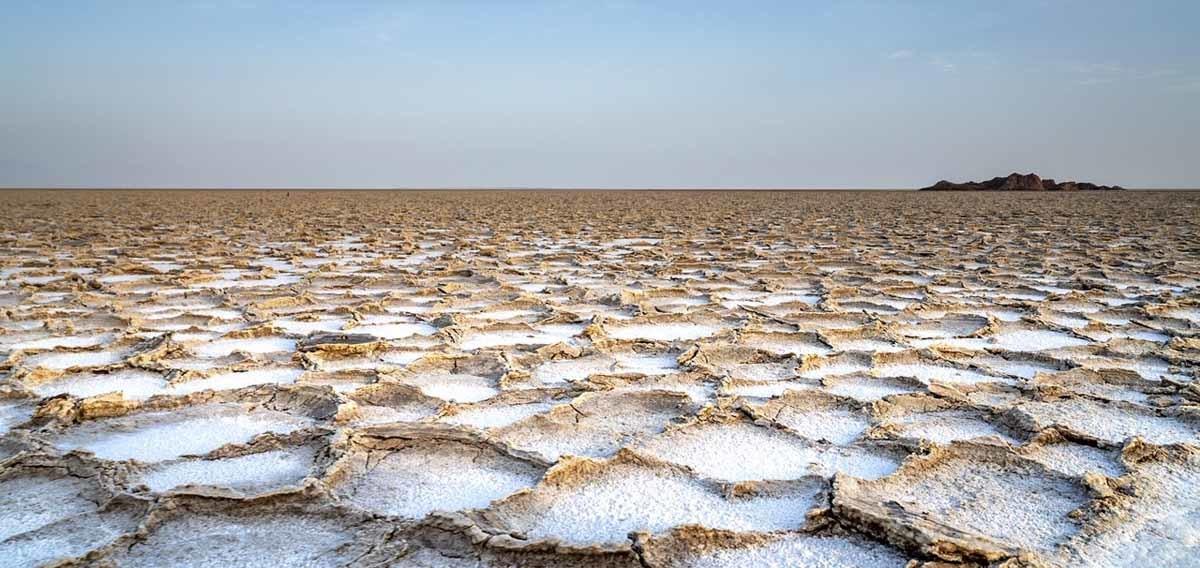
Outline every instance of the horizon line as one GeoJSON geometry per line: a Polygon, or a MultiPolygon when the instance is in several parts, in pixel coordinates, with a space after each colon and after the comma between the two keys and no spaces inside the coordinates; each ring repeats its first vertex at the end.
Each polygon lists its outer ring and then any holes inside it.
{"type": "MultiPolygon", "coordinates": [[[[762,187],[748,186],[726,187],[717,186],[671,187],[610,186],[604,187],[570,186],[418,186],[375,187],[331,186],[159,186],[149,185],[127,186],[89,186],[77,185],[33,186],[12,186],[0,185],[0,191],[694,191],[757,191],[761,192],[840,191],[881,191],[914,192],[923,189],[916,187],[762,187]]],[[[1200,191],[1200,186],[1192,187],[1124,187],[1125,191],[1200,191]]],[[[1013,191],[962,190],[971,193],[1012,193],[1013,191]]],[[[1045,193],[1091,193],[1086,191],[1076,192],[1051,191],[1045,193]]],[[[1017,191],[1021,193],[1040,193],[1036,191],[1017,191]]]]}

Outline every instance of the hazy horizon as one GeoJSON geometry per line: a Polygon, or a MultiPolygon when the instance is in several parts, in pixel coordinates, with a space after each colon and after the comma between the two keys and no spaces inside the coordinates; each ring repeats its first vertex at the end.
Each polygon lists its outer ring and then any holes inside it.
{"type": "Polygon", "coordinates": [[[372,2],[11,2],[1,5],[0,70],[8,80],[0,96],[0,187],[231,188],[897,189],[1023,173],[1136,188],[1200,188],[1200,104],[1199,4],[1179,1],[953,2],[758,2],[746,7],[721,3],[413,2],[398,7],[372,2]]]}

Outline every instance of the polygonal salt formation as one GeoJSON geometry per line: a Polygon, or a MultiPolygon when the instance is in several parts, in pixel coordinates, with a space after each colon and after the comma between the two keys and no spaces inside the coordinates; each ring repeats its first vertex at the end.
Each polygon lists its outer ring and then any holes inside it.
{"type": "Polygon", "coordinates": [[[34,456],[7,466],[0,471],[0,562],[14,566],[29,566],[50,564],[71,559],[113,541],[121,535],[135,530],[151,502],[118,493],[113,489],[119,480],[91,464],[75,459],[59,462],[49,461],[43,456],[34,456]]]}
{"type": "Polygon", "coordinates": [[[863,435],[870,426],[870,419],[859,403],[848,399],[841,399],[818,392],[802,392],[786,393],[760,405],[749,405],[750,413],[757,418],[767,420],[784,427],[798,435],[816,441],[823,441],[838,445],[849,444],[863,435]]]}
{"type": "Polygon", "coordinates": [[[1086,507],[1091,498],[1086,488],[1079,480],[1047,469],[1039,463],[1024,459],[1004,447],[960,442],[933,451],[922,458],[909,460],[894,475],[874,481],[864,481],[843,476],[834,481],[833,514],[874,530],[896,545],[948,560],[998,561],[1025,553],[1049,554],[1079,531],[1080,524],[1074,517],[1076,511],[1086,507]]]}
{"type": "Polygon", "coordinates": [[[767,531],[800,528],[806,524],[808,510],[822,506],[825,483],[815,478],[740,487],[725,485],[697,478],[685,470],[624,450],[616,456],[607,460],[572,458],[564,460],[550,470],[536,487],[494,504],[487,512],[488,532],[507,533],[526,541],[558,541],[568,545],[617,544],[627,541],[629,533],[639,531],[655,533],[690,524],[737,531],[767,531]]]}
{"type": "Polygon", "coordinates": [[[874,438],[894,438],[917,443],[928,442],[943,445],[962,440],[973,440],[981,442],[989,440],[1005,444],[1019,445],[1018,433],[1008,431],[998,418],[980,410],[955,404],[945,400],[926,396],[915,395],[892,398],[885,402],[877,403],[874,407],[878,423],[872,433],[874,438]]]}
{"type": "Polygon", "coordinates": [[[169,411],[147,412],[87,422],[69,428],[55,438],[54,445],[61,451],[81,450],[93,453],[98,458],[106,460],[135,460],[143,462],[163,461],[187,455],[203,455],[227,444],[247,442],[259,435],[270,432],[283,434],[313,425],[312,419],[244,404],[221,403],[186,407],[169,411]]]}
{"type": "Polygon", "coordinates": [[[635,392],[599,393],[586,393],[547,412],[529,417],[493,431],[494,438],[519,449],[537,453],[552,462],[565,455],[601,457],[611,455],[620,448],[640,439],[660,432],[672,421],[688,413],[692,407],[690,398],[681,394],[649,391],[635,392]]]}
{"type": "Polygon", "coordinates": [[[817,534],[794,532],[772,535],[745,534],[690,526],[673,530],[665,536],[652,538],[641,544],[642,555],[650,565],[672,568],[734,568],[748,566],[806,566],[824,568],[894,568],[907,564],[907,558],[897,550],[859,536],[835,533],[817,534]]]}
{"type": "Polygon", "coordinates": [[[832,477],[836,472],[870,480],[891,474],[899,465],[900,457],[898,453],[868,446],[835,446],[806,439],[788,432],[752,424],[743,420],[732,419],[700,422],[672,429],[635,447],[637,452],[665,461],[688,467],[707,478],[732,482],[762,480],[797,479],[809,476],[832,477]]]}
{"type": "Polygon", "coordinates": [[[1120,446],[1135,435],[1155,444],[1196,443],[1200,433],[1196,418],[1186,414],[1175,416],[1170,411],[1164,412],[1126,402],[1111,402],[1105,403],[1081,397],[1068,397],[1018,402],[1009,413],[1009,418],[1013,424],[1030,431],[1056,427],[1113,446],[1120,446]]]}
{"type": "Polygon", "coordinates": [[[447,511],[483,508],[493,501],[535,484],[545,470],[546,464],[531,457],[489,444],[477,435],[448,426],[432,425],[391,425],[371,428],[351,438],[346,454],[331,468],[328,479],[335,495],[345,502],[369,511],[411,519],[419,519],[436,510],[447,511]]]}
{"type": "Polygon", "coordinates": [[[334,567],[358,564],[385,565],[400,558],[407,549],[403,539],[397,538],[393,524],[354,511],[336,508],[299,498],[265,499],[247,501],[176,495],[153,512],[139,531],[126,536],[96,554],[98,563],[132,567],[169,565],[189,567],[255,565],[269,557],[272,564],[283,566],[334,567]]]}

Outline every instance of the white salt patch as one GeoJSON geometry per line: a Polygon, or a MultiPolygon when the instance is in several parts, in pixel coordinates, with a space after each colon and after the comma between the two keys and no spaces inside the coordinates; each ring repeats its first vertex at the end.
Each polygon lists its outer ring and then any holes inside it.
{"type": "Polygon", "coordinates": [[[165,566],[180,568],[206,568],[218,566],[235,566],[244,567],[265,565],[313,568],[332,568],[354,563],[342,553],[354,540],[353,530],[329,516],[292,514],[258,511],[253,514],[202,512],[174,516],[157,526],[136,546],[120,549],[114,563],[124,568],[157,568],[165,566]]]}
{"type": "Polygon", "coordinates": [[[361,325],[350,331],[353,333],[361,333],[368,334],[383,339],[398,339],[416,335],[420,335],[424,336],[431,335],[437,332],[438,329],[428,324],[420,323],[391,323],[387,324],[361,325]]]}
{"type": "Polygon", "coordinates": [[[151,279],[154,275],[144,274],[124,274],[120,275],[115,275],[103,276],[97,279],[102,283],[107,284],[132,282],[151,279]]]}
{"type": "Polygon", "coordinates": [[[1198,324],[1200,324],[1200,308],[1171,308],[1162,313],[1169,317],[1188,320],[1198,324]]]}
{"type": "Polygon", "coordinates": [[[1048,468],[1072,476],[1080,477],[1089,472],[1098,472],[1110,477],[1118,477],[1125,473],[1125,469],[1117,460],[1116,452],[1103,450],[1099,448],[1067,442],[1039,446],[1024,455],[1040,463],[1048,468]]]}
{"type": "Polygon", "coordinates": [[[1200,542],[1200,465],[1193,455],[1187,463],[1152,462],[1140,465],[1134,473],[1138,489],[1137,500],[1131,500],[1121,513],[1121,521],[1090,537],[1076,539],[1063,549],[1061,564],[1067,566],[1195,566],[1200,542]]]}
{"type": "Polygon", "coordinates": [[[7,433],[12,427],[25,422],[32,416],[32,408],[16,402],[0,402],[0,435],[7,433]]]}
{"type": "Polygon", "coordinates": [[[632,238],[620,238],[611,240],[607,244],[612,246],[619,247],[635,245],[644,245],[630,247],[636,249],[643,249],[660,243],[662,239],[642,237],[634,237],[632,238]]]}
{"type": "Polygon", "coordinates": [[[674,463],[690,467],[704,477],[727,481],[797,479],[810,475],[832,476],[836,472],[866,479],[875,479],[892,473],[899,466],[895,460],[854,447],[823,447],[812,444],[801,438],[767,428],[743,423],[706,425],[673,431],[652,439],[639,447],[638,451],[674,463]]]}
{"type": "Polygon", "coordinates": [[[407,405],[400,407],[380,406],[363,404],[358,407],[358,413],[353,425],[360,426],[368,425],[419,421],[432,416],[436,413],[436,409],[418,404],[407,405]]]}
{"type": "Polygon", "coordinates": [[[1037,373],[1055,371],[1056,368],[1046,364],[1041,364],[1034,362],[1011,361],[998,358],[991,358],[980,361],[981,365],[1000,373],[1007,375],[1016,376],[1027,380],[1035,377],[1037,373]]]}
{"type": "Polygon", "coordinates": [[[733,289],[719,292],[719,296],[724,299],[733,300],[751,300],[769,295],[765,292],[759,292],[742,289],[733,289]]]}
{"type": "Polygon", "coordinates": [[[712,398],[713,388],[705,384],[678,382],[667,380],[660,381],[642,381],[620,386],[615,390],[623,392],[637,392],[656,391],[682,394],[697,402],[703,402],[712,398]]]}
{"type": "Polygon", "coordinates": [[[531,416],[545,412],[553,408],[554,404],[538,402],[507,406],[489,406],[469,409],[461,411],[456,414],[442,418],[440,422],[469,426],[481,429],[504,427],[531,416]]]}
{"type": "Polygon", "coordinates": [[[819,295],[807,294],[772,294],[759,300],[760,304],[766,306],[774,306],[786,303],[794,303],[796,302],[814,305],[820,302],[821,297],[819,295]]]}
{"type": "MultiPolygon", "coordinates": [[[[81,483],[71,478],[50,479],[39,477],[15,477],[0,482],[0,544],[13,536],[35,530],[65,518],[96,511],[97,505],[80,494],[84,489],[81,483]]],[[[0,562],[8,563],[0,558],[0,562]]]]}
{"type": "Polygon", "coordinates": [[[678,307],[699,306],[709,304],[708,300],[704,297],[678,297],[676,298],[658,298],[651,301],[655,305],[661,308],[674,307],[678,307]]]}
{"type": "Polygon", "coordinates": [[[301,280],[301,276],[295,275],[281,275],[276,277],[255,279],[253,278],[242,279],[234,278],[226,278],[203,282],[192,285],[193,288],[208,289],[245,288],[256,288],[282,286],[296,283],[301,280]]]}
{"type": "Polygon", "coordinates": [[[1019,444],[1019,442],[1004,434],[991,424],[968,412],[956,411],[944,411],[940,412],[916,413],[903,416],[889,422],[900,427],[900,437],[922,439],[928,440],[939,444],[948,444],[952,442],[990,436],[997,437],[1011,444],[1019,444]]]}
{"type": "Polygon", "coordinates": [[[802,378],[811,379],[821,379],[826,377],[850,374],[867,370],[870,366],[854,361],[846,362],[840,361],[839,362],[822,365],[799,372],[798,376],[802,378]]]}
{"type": "Polygon", "coordinates": [[[218,374],[207,378],[189,381],[177,384],[171,388],[172,394],[180,395],[209,390],[232,390],[255,385],[268,384],[292,384],[305,372],[301,369],[281,368],[263,368],[240,372],[231,372],[218,374]]]}
{"type": "Polygon", "coordinates": [[[882,399],[888,396],[916,392],[914,389],[893,383],[865,378],[856,378],[845,380],[840,380],[824,389],[831,394],[846,397],[865,402],[869,402],[882,399]]]}
{"type": "Polygon", "coordinates": [[[143,263],[160,272],[169,272],[182,269],[186,266],[178,262],[162,261],[151,261],[143,263]]]}
{"type": "Polygon", "coordinates": [[[670,341],[691,340],[710,336],[720,331],[721,327],[691,323],[663,323],[659,324],[641,324],[625,325],[609,328],[607,331],[609,336],[616,339],[629,340],[639,339],[661,341],[670,341]]]}
{"type": "Polygon", "coordinates": [[[463,402],[467,403],[485,400],[499,394],[499,390],[493,387],[493,381],[486,378],[467,374],[424,374],[404,378],[403,382],[417,387],[426,395],[453,402],[463,402]]]}
{"type": "Polygon", "coordinates": [[[961,350],[983,350],[992,345],[987,339],[981,338],[966,338],[957,337],[953,338],[911,339],[906,341],[909,346],[916,348],[922,348],[939,347],[956,349],[961,350]]]}
{"type": "Polygon", "coordinates": [[[493,501],[535,484],[541,471],[513,459],[511,463],[500,457],[482,458],[478,449],[455,446],[434,446],[430,447],[412,447],[390,452],[372,460],[370,469],[350,479],[335,491],[343,495],[347,501],[374,512],[411,519],[421,519],[434,510],[448,511],[483,508],[493,501]]]}
{"type": "Polygon", "coordinates": [[[240,351],[255,354],[292,351],[297,347],[295,340],[277,337],[263,337],[259,338],[227,339],[199,345],[189,349],[198,356],[208,358],[215,358],[229,355],[236,351],[240,351]]]}
{"type": "MultiPolygon", "coordinates": [[[[221,334],[213,332],[195,332],[191,333],[176,333],[172,335],[173,339],[179,342],[191,342],[210,341],[220,337],[221,334]]],[[[157,329],[169,330],[173,328],[177,328],[177,326],[162,326],[157,329]]],[[[184,329],[188,326],[178,326],[178,328],[184,329]]]]}
{"type": "Polygon", "coordinates": [[[816,387],[810,384],[778,381],[769,383],[753,384],[739,384],[722,388],[721,394],[727,396],[737,396],[749,398],[772,398],[790,391],[810,390],[816,387]]]}
{"type": "Polygon", "coordinates": [[[92,452],[99,458],[109,460],[136,460],[144,462],[161,461],[187,455],[198,455],[207,453],[229,443],[244,443],[265,432],[287,433],[311,424],[310,420],[278,412],[263,410],[246,411],[236,406],[213,405],[208,407],[191,407],[189,415],[178,412],[158,412],[94,422],[88,424],[89,428],[78,427],[58,442],[55,446],[64,451],[78,449],[92,452]],[[144,422],[130,428],[133,419],[144,422]]]}
{"type": "Polygon", "coordinates": [[[841,351],[864,352],[895,352],[904,350],[904,347],[890,342],[873,339],[855,339],[831,342],[836,350],[841,351]]]}
{"type": "Polygon", "coordinates": [[[124,370],[107,374],[76,374],[67,376],[55,381],[34,386],[32,390],[42,397],[49,397],[61,394],[69,394],[76,397],[85,398],[112,392],[121,392],[125,399],[144,399],[163,392],[167,386],[166,380],[160,374],[139,370],[124,370]]]}
{"type": "Polygon", "coordinates": [[[307,447],[277,450],[231,458],[216,460],[188,460],[163,464],[155,468],[140,480],[153,491],[161,492],[187,485],[198,485],[222,487],[243,490],[267,490],[295,484],[308,475],[315,455],[314,449],[307,447]]]}
{"type": "Polygon", "coordinates": [[[887,378],[908,377],[914,378],[924,383],[939,382],[955,384],[973,384],[993,382],[1000,383],[1008,383],[1012,382],[1010,378],[992,376],[970,370],[924,363],[916,363],[912,364],[893,364],[876,367],[872,372],[874,376],[887,378]]]}
{"type": "Polygon", "coordinates": [[[1089,345],[1090,341],[1074,337],[1063,333],[1046,330],[1028,330],[1004,332],[993,336],[993,346],[1010,351],[1020,351],[1031,352],[1089,345]]]}
{"type": "Polygon", "coordinates": [[[185,359],[178,359],[166,360],[162,362],[166,367],[173,369],[200,371],[205,371],[214,368],[214,363],[209,359],[187,358],[185,359]]]}
{"type": "Polygon", "coordinates": [[[814,341],[802,340],[764,339],[757,339],[747,342],[749,346],[779,355],[827,355],[833,351],[829,348],[814,341]]]}
{"type": "Polygon", "coordinates": [[[797,376],[795,363],[753,363],[751,364],[734,364],[723,367],[732,379],[752,381],[777,381],[786,380],[797,376]]]}
{"type": "Polygon", "coordinates": [[[506,320],[537,315],[541,313],[533,310],[515,309],[511,310],[498,310],[473,314],[470,316],[474,318],[491,321],[497,321],[506,320]]]}
{"type": "Polygon", "coordinates": [[[556,538],[572,544],[607,543],[625,543],[630,532],[641,531],[660,533],[684,524],[696,524],[712,528],[736,531],[765,531],[794,529],[804,525],[806,512],[816,504],[815,495],[807,494],[785,496],[724,499],[719,493],[693,480],[669,472],[630,467],[606,470],[573,487],[540,486],[534,491],[542,497],[536,509],[521,512],[515,524],[531,539],[556,538]]]}
{"type": "Polygon", "coordinates": [[[42,292],[38,292],[29,297],[29,302],[36,304],[47,304],[61,301],[67,298],[71,294],[63,292],[58,293],[42,292]]]}
{"type": "Polygon", "coordinates": [[[317,386],[328,386],[338,393],[348,393],[353,392],[360,388],[373,383],[373,381],[365,379],[361,380],[333,377],[325,377],[316,379],[307,379],[301,384],[317,386]]]}
{"type": "Polygon", "coordinates": [[[1170,341],[1171,337],[1165,334],[1146,330],[1142,330],[1138,331],[1121,331],[1114,334],[1117,337],[1126,337],[1128,338],[1159,343],[1166,343],[1170,341]]]}
{"type": "Polygon", "coordinates": [[[613,372],[615,361],[607,357],[598,356],[575,359],[571,359],[548,361],[534,368],[531,374],[533,380],[542,384],[557,384],[580,381],[585,379],[592,374],[609,373],[613,372]]]}
{"type": "Polygon", "coordinates": [[[837,408],[814,408],[801,410],[784,405],[775,416],[775,421],[789,428],[799,435],[814,440],[825,440],[838,445],[848,444],[859,438],[869,427],[869,419],[859,412],[837,408]]]}
{"type": "Polygon", "coordinates": [[[206,317],[220,319],[237,319],[242,317],[242,312],[236,309],[224,308],[212,308],[210,309],[206,309],[194,311],[192,313],[206,317]]]}
{"type": "Polygon", "coordinates": [[[71,368],[99,367],[118,363],[125,358],[126,353],[118,351],[92,351],[87,352],[67,352],[63,353],[53,352],[45,353],[25,360],[31,367],[42,367],[59,370],[71,368]]]}
{"type": "Polygon", "coordinates": [[[895,501],[909,514],[918,515],[963,531],[978,533],[1013,546],[1042,551],[1051,550],[1078,531],[1078,525],[1068,514],[1089,502],[1089,497],[1080,483],[1074,480],[1040,475],[1032,469],[1013,469],[1014,465],[981,461],[970,458],[957,458],[938,463],[920,473],[890,478],[883,482],[882,489],[871,489],[861,497],[881,502],[895,501]]]}
{"type": "Polygon", "coordinates": [[[10,345],[11,350],[22,350],[27,351],[51,349],[60,347],[81,348],[98,346],[113,339],[112,334],[101,334],[97,335],[51,337],[21,342],[10,345]]]}
{"type": "Polygon", "coordinates": [[[999,320],[1009,322],[1021,321],[1025,314],[1021,310],[990,307],[982,307],[978,309],[978,315],[991,316],[999,320]]]}
{"type": "Polygon", "coordinates": [[[1155,444],[1190,443],[1195,444],[1198,436],[1196,430],[1185,423],[1169,417],[1160,417],[1082,399],[1071,399],[1052,402],[1030,402],[1019,404],[1018,409],[1030,415],[1039,428],[1061,425],[1118,445],[1133,436],[1140,436],[1155,444]]]}
{"type": "Polygon", "coordinates": [[[865,539],[834,536],[821,537],[804,534],[789,534],[764,544],[725,549],[710,549],[697,556],[686,558],[686,566],[693,568],[739,568],[750,567],[773,568],[795,567],[816,568],[897,568],[907,564],[907,558],[891,548],[865,539]]]}
{"type": "Polygon", "coordinates": [[[345,324],[349,320],[339,319],[326,319],[305,321],[290,319],[281,319],[273,321],[272,325],[284,330],[289,334],[300,335],[306,335],[316,332],[334,332],[341,331],[345,324]]]}
{"type": "Polygon", "coordinates": [[[643,355],[616,354],[615,358],[617,363],[616,367],[617,373],[639,373],[649,375],[659,375],[672,373],[677,370],[676,356],[664,355],[657,356],[643,355]]]}
{"type": "Polygon", "coordinates": [[[459,346],[464,350],[469,351],[486,348],[520,345],[545,345],[569,340],[573,334],[564,336],[560,333],[542,332],[536,331],[506,331],[474,332],[468,333],[459,346]]]}
{"type": "MultiPolygon", "coordinates": [[[[44,323],[42,320],[28,320],[24,321],[6,321],[0,322],[0,328],[10,329],[24,331],[31,331],[43,327],[44,323]]],[[[5,341],[0,341],[0,346],[6,343],[5,341]]],[[[0,305],[4,305],[1,302],[0,305]]]]}
{"type": "Polygon", "coordinates": [[[1127,369],[1135,371],[1143,378],[1153,381],[1169,378],[1187,382],[1187,377],[1170,372],[1170,363],[1166,360],[1154,358],[1126,359],[1096,359],[1088,358],[1080,361],[1085,368],[1100,369],[1127,369]]]}
{"type": "Polygon", "coordinates": [[[385,308],[388,313],[397,314],[413,315],[430,313],[433,309],[433,306],[423,305],[393,305],[385,308]]]}
{"type": "Polygon", "coordinates": [[[38,276],[19,278],[15,278],[11,281],[15,283],[32,284],[39,285],[60,280],[65,277],[61,275],[51,275],[49,276],[38,276]]]}
{"type": "Polygon", "coordinates": [[[404,366],[425,356],[427,354],[422,351],[387,351],[379,358],[383,362],[391,365],[404,366]]]}

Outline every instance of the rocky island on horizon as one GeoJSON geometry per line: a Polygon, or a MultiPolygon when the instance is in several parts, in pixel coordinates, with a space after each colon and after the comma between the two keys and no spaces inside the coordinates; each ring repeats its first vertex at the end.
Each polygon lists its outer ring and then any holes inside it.
{"type": "Polygon", "coordinates": [[[995,177],[988,181],[978,182],[973,181],[958,183],[942,180],[931,186],[921,188],[920,191],[1101,191],[1124,190],[1121,186],[1108,186],[1085,182],[1066,181],[1059,183],[1052,179],[1043,179],[1034,173],[1024,174],[1014,173],[1006,177],[995,177]]]}

